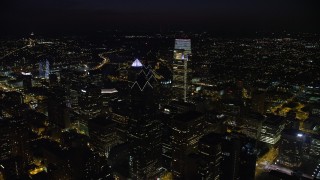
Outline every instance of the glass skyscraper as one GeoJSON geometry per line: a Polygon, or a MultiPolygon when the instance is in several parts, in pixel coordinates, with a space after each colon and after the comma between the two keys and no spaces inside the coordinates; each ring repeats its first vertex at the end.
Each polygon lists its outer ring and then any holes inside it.
{"type": "Polygon", "coordinates": [[[187,82],[191,81],[190,75],[191,73],[191,69],[188,65],[190,61],[191,51],[191,40],[189,39],[176,39],[175,42],[174,50],[173,71],[173,93],[174,91],[175,98],[180,99],[187,101],[187,96],[190,89],[189,85],[191,85],[187,82]]]}
{"type": "Polygon", "coordinates": [[[50,65],[48,60],[46,58],[45,60],[41,60],[39,63],[39,77],[42,78],[49,79],[50,69],[50,65]]]}

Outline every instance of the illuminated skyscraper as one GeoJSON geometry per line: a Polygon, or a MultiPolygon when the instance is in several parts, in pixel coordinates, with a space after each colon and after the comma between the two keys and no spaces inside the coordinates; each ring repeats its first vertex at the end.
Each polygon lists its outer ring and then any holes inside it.
{"type": "Polygon", "coordinates": [[[39,63],[39,77],[42,78],[48,79],[49,78],[50,70],[50,65],[48,60],[46,58],[45,60],[41,60],[39,63]]]}
{"type": "Polygon", "coordinates": [[[132,64],[130,69],[129,67],[128,74],[128,80],[132,82],[136,81],[138,75],[141,71],[143,69],[143,65],[139,59],[135,59],[135,60],[132,64]]]}
{"type": "Polygon", "coordinates": [[[190,64],[191,49],[191,40],[189,39],[176,39],[175,42],[174,50],[173,71],[173,90],[174,94],[177,99],[182,99],[187,102],[187,96],[190,89],[189,82],[188,84],[189,80],[190,82],[191,68],[187,65],[190,64]]]}

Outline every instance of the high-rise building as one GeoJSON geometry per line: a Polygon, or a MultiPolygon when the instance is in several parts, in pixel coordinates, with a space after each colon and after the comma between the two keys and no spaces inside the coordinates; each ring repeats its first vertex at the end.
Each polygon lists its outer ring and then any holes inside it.
{"type": "Polygon", "coordinates": [[[320,164],[314,169],[313,173],[312,177],[313,176],[315,180],[320,179],[320,164]]]}
{"type": "Polygon", "coordinates": [[[94,85],[89,86],[89,84],[87,87],[83,87],[79,92],[78,102],[80,109],[81,119],[79,122],[83,125],[87,126],[88,124],[89,119],[91,119],[99,115],[101,112],[102,107],[101,90],[100,88],[94,85]]]}
{"type": "Polygon", "coordinates": [[[129,106],[127,102],[120,99],[114,99],[116,100],[112,100],[109,102],[110,108],[111,118],[116,124],[115,128],[117,136],[119,137],[120,141],[125,142],[127,141],[127,131],[129,116],[129,106]]]}
{"type": "Polygon", "coordinates": [[[255,112],[257,112],[261,114],[265,114],[265,92],[263,91],[254,91],[252,94],[252,110],[255,112]]]}
{"type": "Polygon", "coordinates": [[[143,69],[143,65],[139,59],[135,59],[133,63],[131,65],[130,69],[128,69],[128,80],[132,82],[135,82],[139,73],[143,71],[140,71],[143,69]]]}
{"type": "Polygon", "coordinates": [[[115,127],[116,123],[114,121],[113,122],[109,116],[100,116],[90,120],[88,124],[91,146],[93,147],[93,151],[103,157],[109,158],[110,149],[119,143],[119,138],[117,137],[115,127]]]}
{"type": "MultiPolygon", "coordinates": [[[[312,160],[318,162],[320,162],[320,136],[318,135],[311,135],[310,138],[310,152],[309,154],[312,160]]],[[[320,172],[320,167],[319,170],[320,172]]]]}
{"type": "Polygon", "coordinates": [[[2,119],[0,116],[0,128],[1,132],[0,137],[0,162],[8,159],[11,158],[12,154],[13,154],[12,149],[13,151],[13,143],[11,135],[10,124],[8,119],[2,119]]]}
{"type": "Polygon", "coordinates": [[[163,106],[162,109],[161,119],[162,125],[162,164],[164,168],[171,169],[172,159],[172,142],[171,138],[173,130],[172,127],[172,120],[175,115],[179,114],[196,109],[196,105],[191,103],[180,101],[172,101],[168,104],[163,106]]]}
{"type": "Polygon", "coordinates": [[[240,157],[241,141],[238,137],[233,135],[234,134],[228,134],[224,136],[223,137],[222,152],[223,156],[222,169],[222,174],[223,178],[220,179],[238,179],[240,170],[240,157]]]}
{"type": "Polygon", "coordinates": [[[39,63],[39,77],[42,78],[48,79],[49,78],[50,70],[50,65],[48,60],[46,58],[45,60],[41,60],[39,63]]]}
{"type": "Polygon", "coordinates": [[[304,148],[305,149],[307,145],[306,141],[307,137],[307,135],[302,132],[298,130],[290,129],[285,129],[282,134],[282,138],[279,145],[279,154],[278,159],[280,164],[289,167],[299,167],[301,164],[304,152],[304,148]]]}
{"type": "Polygon", "coordinates": [[[49,73],[49,80],[50,86],[53,86],[58,84],[58,78],[56,74],[55,73],[51,73],[50,75],[49,73]]]}
{"type": "Polygon", "coordinates": [[[253,180],[255,175],[256,159],[257,158],[255,148],[255,140],[247,138],[239,134],[221,134],[211,133],[202,137],[199,141],[199,152],[200,158],[198,170],[201,179],[212,179],[216,180],[223,179],[221,180],[228,179],[253,180]]]}
{"type": "Polygon", "coordinates": [[[191,47],[191,40],[189,39],[176,39],[175,42],[174,50],[173,71],[173,82],[172,86],[173,88],[174,98],[181,99],[185,101],[187,101],[187,97],[190,92],[191,89],[190,84],[191,80],[190,76],[192,71],[190,67],[191,47]]]}
{"type": "Polygon", "coordinates": [[[48,119],[51,124],[60,128],[65,129],[63,128],[68,128],[70,125],[70,117],[69,112],[70,110],[68,106],[67,107],[66,96],[64,89],[56,88],[52,90],[48,97],[48,119]]]}
{"type": "Polygon", "coordinates": [[[243,116],[242,121],[242,128],[241,132],[251,138],[258,140],[260,140],[261,133],[262,123],[265,119],[264,116],[259,113],[252,112],[248,112],[243,116]]]}
{"type": "Polygon", "coordinates": [[[172,142],[172,172],[174,177],[178,179],[182,179],[186,178],[186,168],[188,156],[192,153],[196,153],[198,148],[198,142],[200,138],[204,135],[205,123],[205,118],[204,114],[196,111],[187,111],[187,112],[175,115],[173,118],[172,128],[173,130],[171,138],[172,142]]]}
{"type": "Polygon", "coordinates": [[[24,169],[28,163],[28,160],[30,160],[29,141],[28,130],[26,120],[22,118],[12,118],[8,119],[4,118],[4,119],[0,118],[0,132],[1,130],[0,137],[0,176],[1,174],[1,168],[4,168],[2,173],[6,179],[19,179],[23,174],[24,169]]]}
{"type": "Polygon", "coordinates": [[[222,166],[221,164],[223,159],[222,152],[222,135],[213,133],[211,133],[207,135],[202,137],[199,141],[199,154],[201,158],[198,169],[199,169],[199,172],[201,179],[210,179],[217,180],[222,178],[222,166]]]}
{"type": "Polygon", "coordinates": [[[281,116],[272,115],[268,115],[265,121],[263,122],[262,123],[261,132],[260,141],[265,142],[271,144],[276,144],[280,139],[282,130],[284,129],[285,125],[285,119],[281,116]]]}
{"type": "Polygon", "coordinates": [[[148,73],[139,72],[137,79],[131,87],[130,98],[130,110],[128,124],[128,140],[130,144],[129,151],[129,170],[131,178],[136,179],[155,179],[156,176],[160,167],[161,146],[160,125],[159,121],[156,118],[156,110],[157,106],[155,104],[153,94],[153,89],[154,85],[148,80],[151,80],[153,75],[152,70],[148,68],[148,73]]]}
{"type": "Polygon", "coordinates": [[[254,139],[249,138],[245,137],[239,137],[241,140],[240,160],[239,170],[239,174],[240,180],[254,180],[255,178],[256,163],[257,159],[256,140],[254,139]]]}
{"type": "Polygon", "coordinates": [[[29,90],[32,86],[32,75],[30,74],[27,74],[23,75],[23,86],[24,90],[29,90]]]}

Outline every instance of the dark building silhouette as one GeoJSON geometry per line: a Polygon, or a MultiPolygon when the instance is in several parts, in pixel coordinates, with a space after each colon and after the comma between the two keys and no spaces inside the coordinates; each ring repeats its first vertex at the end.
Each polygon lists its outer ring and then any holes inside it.
{"type": "Polygon", "coordinates": [[[187,112],[196,109],[196,105],[194,104],[181,101],[172,101],[168,104],[163,106],[162,109],[162,113],[160,117],[162,125],[162,166],[170,170],[171,170],[172,166],[172,148],[173,144],[172,142],[172,138],[173,128],[172,130],[173,119],[175,115],[187,112]]]}
{"type": "Polygon", "coordinates": [[[81,118],[80,123],[86,126],[88,125],[88,121],[93,118],[97,117],[101,112],[102,108],[101,89],[98,87],[94,85],[88,85],[87,87],[81,88],[80,92],[79,93],[78,104],[80,108],[79,111],[81,118]]]}
{"type": "Polygon", "coordinates": [[[262,123],[264,122],[265,118],[264,116],[259,113],[249,111],[249,112],[244,113],[243,117],[242,118],[242,133],[253,139],[260,140],[261,134],[262,123]]]}
{"type": "Polygon", "coordinates": [[[70,120],[69,107],[67,107],[66,94],[66,93],[63,89],[59,88],[55,88],[49,93],[48,100],[48,117],[49,123],[62,129],[67,128],[70,126],[70,120]]]}
{"type": "Polygon", "coordinates": [[[23,86],[24,90],[30,90],[30,89],[32,86],[32,75],[23,75],[23,86]]]}
{"type": "Polygon", "coordinates": [[[14,144],[12,140],[12,135],[13,135],[11,130],[10,125],[9,119],[6,119],[0,118],[0,132],[1,130],[0,139],[0,162],[10,159],[12,157],[13,151],[12,152],[14,144]]]}
{"type": "Polygon", "coordinates": [[[257,158],[255,147],[255,140],[246,138],[246,137],[239,134],[221,134],[211,133],[206,135],[199,140],[199,153],[200,159],[198,168],[201,179],[221,179],[223,180],[230,179],[253,180],[255,175],[256,160],[257,158]]]}
{"type": "Polygon", "coordinates": [[[49,80],[50,86],[53,86],[58,85],[58,76],[56,74],[52,73],[50,73],[49,76],[49,80]]]}
{"type": "Polygon", "coordinates": [[[200,160],[198,170],[199,168],[199,174],[202,180],[203,179],[221,179],[222,177],[222,163],[223,159],[222,150],[222,135],[213,133],[211,133],[199,139],[199,152],[200,160]]]}
{"type": "Polygon", "coordinates": [[[173,121],[172,128],[173,130],[171,138],[172,144],[172,170],[174,178],[181,179],[186,178],[186,172],[187,174],[186,168],[188,155],[192,153],[197,153],[198,143],[199,139],[204,135],[205,123],[204,114],[194,111],[188,111],[182,114],[178,114],[173,117],[173,121]]]}
{"type": "Polygon", "coordinates": [[[141,71],[137,77],[137,80],[133,84],[131,88],[130,97],[130,105],[128,127],[128,140],[130,144],[129,151],[129,170],[131,178],[136,179],[151,179],[155,177],[160,166],[161,144],[160,128],[160,124],[156,117],[156,105],[154,100],[153,91],[153,86],[150,82],[153,75],[151,69],[146,69],[141,71]]]}
{"type": "Polygon", "coordinates": [[[124,101],[121,99],[116,99],[109,102],[110,106],[111,119],[116,123],[115,128],[116,133],[119,138],[120,141],[125,142],[127,141],[127,134],[129,115],[129,106],[128,102],[124,101]]]}
{"type": "Polygon", "coordinates": [[[119,137],[117,136],[115,126],[116,128],[116,122],[112,121],[110,117],[108,116],[99,116],[95,118],[94,118],[89,121],[88,125],[90,140],[90,145],[93,149],[94,152],[103,157],[107,157],[108,159],[111,148],[115,146],[119,143],[119,137]]]}
{"type": "Polygon", "coordinates": [[[285,121],[283,117],[274,115],[268,114],[266,120],[262,122],[261,133],[260,141],[265,142],[271,144],[275,144],[280,140],[282,131],[284,129],[285,125],[285,121]]]}
{"type": "Polygon", "coordinates": [[[265,114],[265,100],[266,96],[264,91],[254,91],[252,94],[252,110],[255,112],[257,112],[261,114],[265,114]]]}
{"type": "Polygon", "coordinates": [[[285,166],[290,167],[298,167],[301,165],[303,156],[304,153],[307,145],[306,143],[307,135],[304,133],[298,130],[290,129],[285,129],[282,134],[282,138],[279,145],[279,155],[278,157],[279,163],[285,166]]]}
{"type": "Polygon", "coordinates": [[[6,118],[4,119],[0,118],[0,164],[3,168],[3,173],[6,179],[17,179],[25,176],[26,173],[25,170],[31,157],[29,146],[29,130],[28,125],[26,119],[19,117],[15,117],[11,118],[6,118]]]}

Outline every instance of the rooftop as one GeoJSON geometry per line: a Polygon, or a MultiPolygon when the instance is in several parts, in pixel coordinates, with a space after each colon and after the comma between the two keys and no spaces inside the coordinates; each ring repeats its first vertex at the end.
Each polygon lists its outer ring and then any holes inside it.
{"type": "Polygon", "coordinates": [[[281,116],[279,116],[271,114],[267,116],[266,121],[264,121],[264,123],[277,126],[282,124],[283,122],[284,124],[284,118],[281,116]]]}
{"type": "Polygon", "coordinates": [[[176,120],[182,122],[189,122],[198,118],[202,116],[203,114],[201,112],[193,111],[188,111],[180,114],[178,114],[173,118],[176,120]]]}
{"type": "Polygon", "coordinates": [[[209,144],[217,144],[217,143],[222,141],[222,135],[220,134],[215,133],[212,133],[208,134],[202,137],[199,141],[199,142],[209,144]]]}
{"type": "Polygon", "coordinates": [[[109,116],[99,116],[95,118],[94,118],[89,121],[89,124],[94,124],[98,126],[106,126],[110,125],[114,123],[109,116]]]}
{"type": "Polygon", "coordinates": [[[131,66],[134,67],[143,67],[143,66],[139,59],[136,59],[132,64],[131,66]]]}

